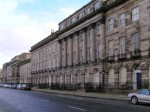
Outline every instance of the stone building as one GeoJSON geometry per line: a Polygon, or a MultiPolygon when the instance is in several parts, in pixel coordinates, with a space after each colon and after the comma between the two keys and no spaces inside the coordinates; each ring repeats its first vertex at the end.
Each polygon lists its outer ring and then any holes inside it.
{"type": "Polygon", "coordinates": [[[59,29],[57,32],[53,32],[52,34],[35,45],[31,47],[31,66],[32,82],[35,84],[49,83],[51,87],[57,88],[71,88],[75,86],[77,90],[78,89],[89,87],[93,89],[135,89],[146,88],[150,87],[150,66],[149,62],[150,34],[150,4],[149,0],[108,0],[104,1],[98,0],[93,0],[87,4],[59,23],[59,29]]]}
{"type": "Polygon", "coordinates": [[[55,80],[52,80],[53,74],[54,73],[58,70],[59,64],[59,44],[57,40],[57,32],[56,32],[54,33],[53,33],[49,36],[38,43],[32,47],[30,51],[31,53],[31,66],[32,82],[34,84],[49,83],[53,83],[51,82],[55,80]]]}
{"type": "Polygon", "coordinates": [[[105,75],[106,65],[104,64],[105,54],[105,42],[104,38],[105,34],[105,18],[103,10],[104,4],[104,3],[99,0],[94,0],[89,3],[77,11],[67,18],[61,22],[59,24],[59,33],[58,38],[61,48],[62,48],[60,54],[60,66],[63,68],[58,72],[58,77],[62,77],[63,78],[65,83],[70,84],[74,83],[79,85],[82,89],[83,87],[84,89],[85,83],[90,83],[96,87],[102,86],[100,87],[102,87],[106,86],[107,82],[107,77],[105,77],[105,75]]]}
{"type": "Polygon", "coordinates": [[[3,67],[2,72],[3,70],[2,77],[2,83],[6,83],[7,81],[7,63],[6,63],[2,65],[4,66],[3,67]]]}
{"type": "Polygon", "coordinates": [[[2,75],[2,69],[0,69],[0,83],[2,83],[2,77],[3,73],[2,75]]]}
{"type": "Polygon", "coordinates": [[[28,60],[27,60],[20,62],[19,69],[20,83],[29,83],[27,84],[31,83],[31,63],[29,58],[28,60]]]}
{"type": "Polygon", "coordinates": [[[11,59],[11,61],[4,64],[3,65],[3,83],[19,83],[20,82],[19,67],[20,62],[21,62],[30,58],[31,58],[30,53],[23,53],[19,55],[14,57],[14,58],[11,59]]]}
{"type": "Polygon", "coordinates": [[[116,0],[116,5],[110,5],[109,10],[108,10],[105,15],[106,19],[105,29],[106,27],[105,39],[106,37],[106,55],[107,59],[108,79],[108,87],[111,88],[117,87],[118,88],[131,88],[135,90],[137,89],[150,87],[150,64],[149,55],[150,49],[149,51],[150,45],[150,1],[148,0],[124,0],[125,2],[119,5],[117,5],[117,1],[122,1],[120,0],[116,0]]]}

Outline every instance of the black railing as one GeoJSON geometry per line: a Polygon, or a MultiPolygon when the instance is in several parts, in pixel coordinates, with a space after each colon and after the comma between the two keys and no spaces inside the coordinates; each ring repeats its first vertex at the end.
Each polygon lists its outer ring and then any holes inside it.
{"type": "Polygon", "coordinates": [[[108,62],[115,61],[115,56],[108,56],[107,59],[108,62]]]}
{"type": "Polygon", "coordinates": [[[141,50],[139,49],[137,49],[132,52],[131,53],[131,58],[136,58],[141,56],[141,50]]]}
{"type": "Polygon", "coordinates": [[[150,83],[148,81],[145,81],[141,82],[137,83],[139,82],[113,82],[115,83],[111,82],[113,83],[108,83],[108,88],[106,89],[110,90],[114,89],[123,90],[133,90],[135,86],[136,89],[148,89],[150,87],[150,83]]]}
{"type": "Polygon", "coordinates": [[[48,89],[61,90],[74,90],[75,91],[81,88],[81,84],[80,83],[74,84],[67,84],[53,83],[42,83],[38,84],[38,87],[41,89],[46,89],[50,88],[48,89]]]}
{"type": "Polygon", "coordinates": [[[126,53],[122,53],[124,54],[118,54],[118,59],[121,60],[126,59],[126,53]]]}
{"type": "Polygon", "coordinates": [[[104,87],[102,86],[105,86],[101,83],[87,82],[89,83],[85,83],[84,87],[86,92],[100,92],[104,91],[104,87]]]}

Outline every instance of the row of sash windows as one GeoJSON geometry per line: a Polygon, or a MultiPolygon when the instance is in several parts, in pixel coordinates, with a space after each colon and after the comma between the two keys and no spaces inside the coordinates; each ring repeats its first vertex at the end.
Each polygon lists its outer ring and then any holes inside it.
{"type": "MultiPolygon", "coordinates": [[[[132,52],[136,51],[140,49],[140,36],[139,32],[137,32],[131,35],[132,40],[131,41],[131,48],[132,52]]],[[[120,45],[119,46],[119,54],[125,54],[126,52],[126,37],[121,37],[119,40],[120,45]]],[[[107,55],[112,56],[114,56],[114,48],[113,45],[114,47],[114,42],[113,41],[109,41],[109,54],[107,55]]]]}

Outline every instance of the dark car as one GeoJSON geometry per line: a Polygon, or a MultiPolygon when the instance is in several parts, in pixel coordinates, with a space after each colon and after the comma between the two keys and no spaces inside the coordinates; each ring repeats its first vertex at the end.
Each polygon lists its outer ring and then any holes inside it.
{"type": "Polygon", "coordinates": [[[12,87],[12,89],[17,89],[18,84],[13,84],[12,87]]]}
{"type": "Polygon", "coordinates": [[[31,85],[27,84],[23,84],[22,87],[23,90],[31,90],[31,85]]]}

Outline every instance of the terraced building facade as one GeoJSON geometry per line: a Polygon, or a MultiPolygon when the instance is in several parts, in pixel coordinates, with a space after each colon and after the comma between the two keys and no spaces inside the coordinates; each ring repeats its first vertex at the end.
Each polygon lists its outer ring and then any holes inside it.
{"type": "Polygon", "coordinates": [[[36,85],[49,84],[47,85],[54,89],[81,89],[92,90],[124,89],[131,89],[150,88],[150,63],[149,59],[150,38],[150,4],[149,0],[108,0],[104,1],[98,0],[93,0],[87,4],[59,23],[59,30],[55,32],[35,45],[31,47],[31,66],[32,82],[36,85]]]}

